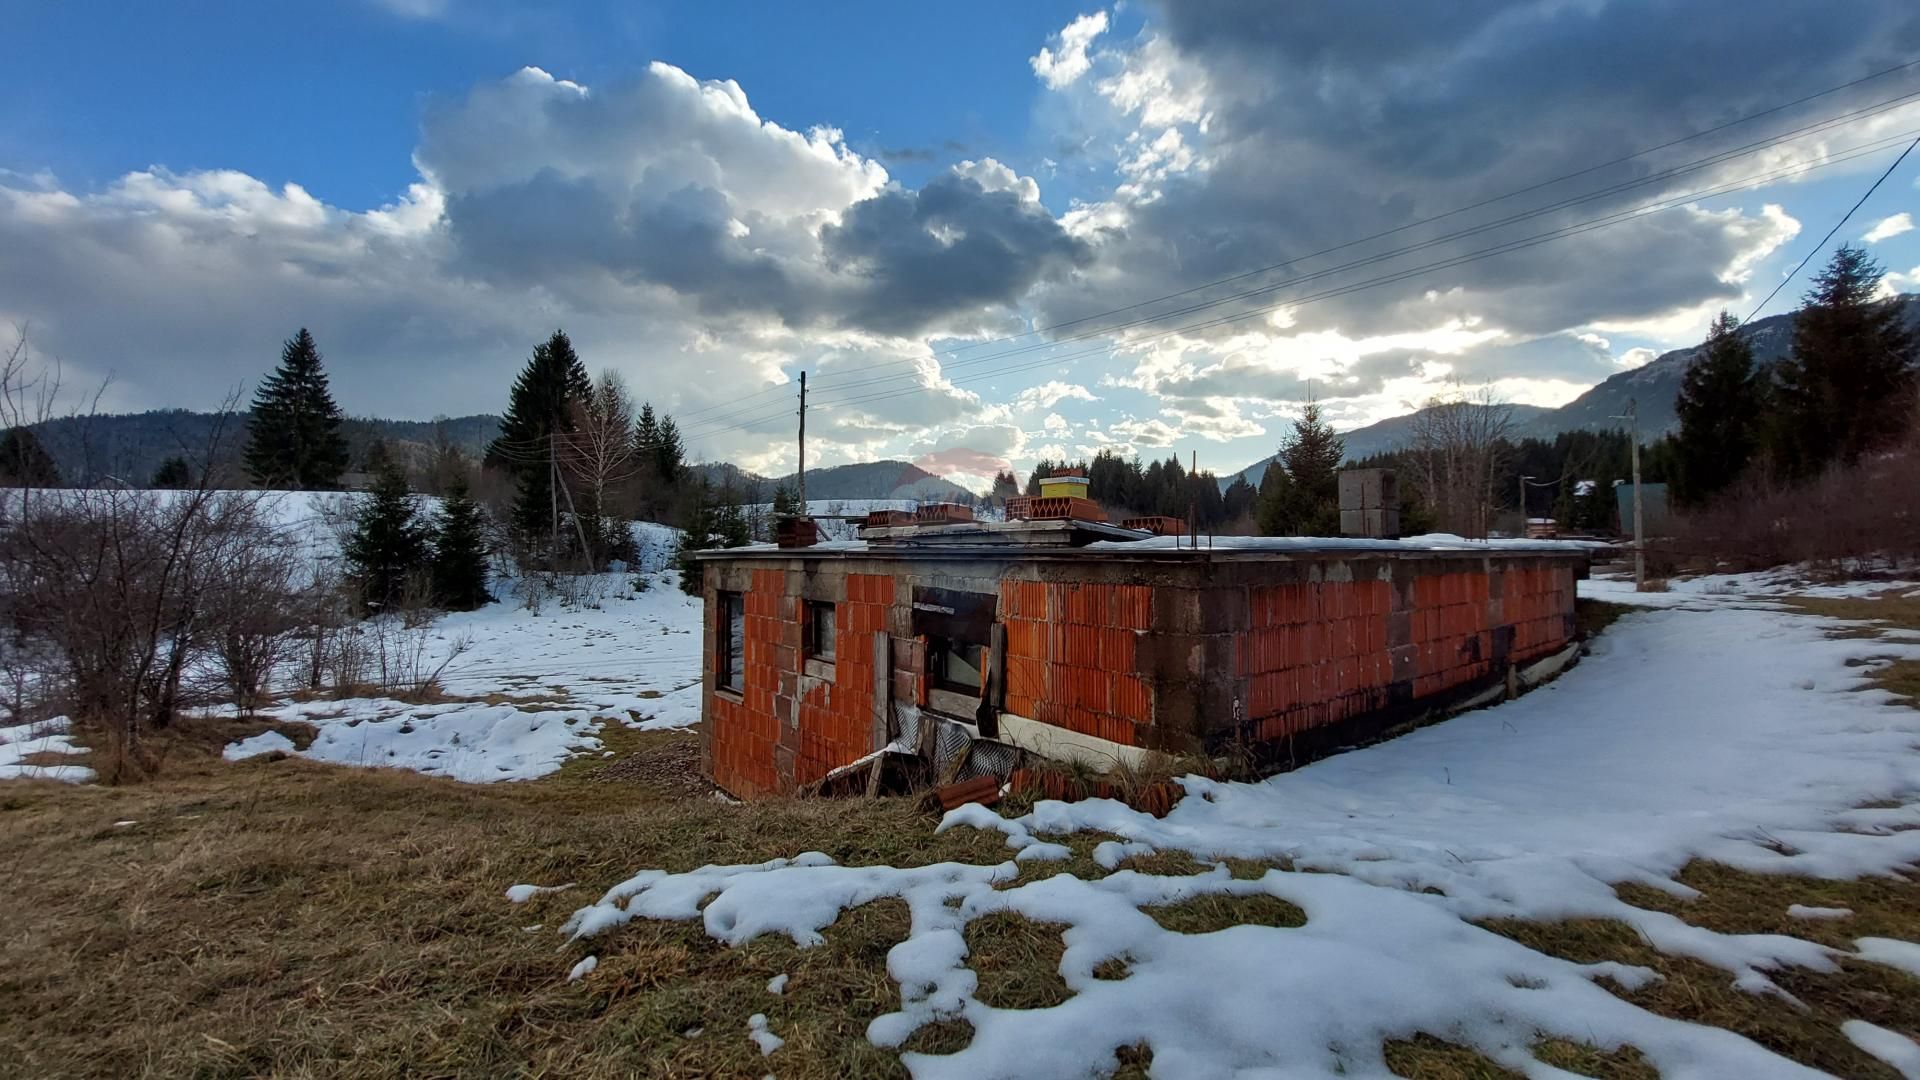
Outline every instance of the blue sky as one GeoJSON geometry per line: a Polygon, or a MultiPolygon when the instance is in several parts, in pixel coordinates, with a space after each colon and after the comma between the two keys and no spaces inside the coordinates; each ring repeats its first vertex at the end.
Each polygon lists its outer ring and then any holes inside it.
{"type": "MultiPolygon", "coordinates": [[[[683,415],[698,452],[770,471],[791,467],[785,412],[797,371],[813,373],[823,461],[903,456],[974,482],[1000,464],[1092,452],[1189,453],[1228,472],[1272,451],[1311,384],[1343,427],[1395,414],[1429,395],[1489,383],[1506,399],[1549,405],[1698,335],[1721,305],[1744,315],[1920,129],[1920,68],[1902,71],[1755,123],[1425,227],[1419,221],[1920,57],[1920,18],[1900,3],[1861,2],[1855,20],[1814,19],[1797,3],[1758,3],[1724,27],[1647,0],[1568,7],[1532,0],[1410,12],[1391,3],[1282,7],[1250,2],[1002,5],[567,4],[536,12],[489,0],[352,0],[334,4],[9,5],[11,51],[0,114],[0,318],[28,327],[37,356],[62,362],[72,383],[113,375],[110,407],[208,407],[265,373],[283,336],[312,326],[349,412],[409,416],[495,411],[532,343],[564,324],[594,367],[617,371],[641,395],[683,415]],[[1679,177],[1452,242],[1442,235],[1869,105],[1877,114],[1679,177]],[[1656,200],[1675,208],[1541,246],[1344,293],[1342,287],[1656,200]],[[1821,168],[1708,199],[1687,193],[1799,162],[1821,168]],[[1100,313],[1180,292],[1132,328],[1100,313]],[[1402,225],[1393,240],[1310,254],[1402,225]],[[1209,290],[1207,283],[1277,263],[1284,268],[1209,290]],[[1204,315],[1167,316],[1187,303],[1218,300],[1204,315]],[[1224,294],[1269,284],[1275,291],[1235,302],[1224,294]]],[[[1920,237],[1898,215],[1920,213],[1914,156],[1840,234],[1871,246],[1897,288],[1920,289],[1920,237]]]]}

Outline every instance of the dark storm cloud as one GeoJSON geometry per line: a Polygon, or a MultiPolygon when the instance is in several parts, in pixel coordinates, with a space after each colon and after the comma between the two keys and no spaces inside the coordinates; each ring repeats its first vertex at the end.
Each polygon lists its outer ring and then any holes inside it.
{"type": "Polygon", "coordinates": [[[840,224],[824,227],[821,238],[829,266],[840,276],[857,278],[861,284],[847,293],[851,305],[841,318],[849,324],[890,333],[910,333],[948,316],[1016,303],[1041,276],[1088,259],[1086,246],[1069,235],[1043,206],[1009,190],[988,190],[973,178],[950,173],[935,178],[917,192],[891,188],[850,208],[840,224]]]}
{"type": "MultiPolygon", "coordinates": [[[[1784,120],[1748,126],[1481,211],[1330,255],[1309,254],[1623,155],[1900,63],[1920,52],[1920,6],[1897,0],[1862,0],[1839,11],[1821,5],[1771,0],[1713,12],[1688,2],[1532,3],[1279,5],[1249,0],[1161,4],[1157,19],[1180,77],[1205,85],[1206,131],[1187,138],[1209,167],[1160,181],[1158,200],[1130,207],[1127,220],[1100,245],[1101,284],[1124,280],[1131,295],[1149,296],[1293,258],[1302,261],[1275,276],[1316,270],[1621,181],[1920,85],[1920,74],[1895,75],[1820,101],[1784,120]]],[[[1433,325],[1432,311],[1416,301],[1427,288],[1461,288],[1479,312],[1524,332],[1546,332],[1599,320],[1638,318],[1739,294],[1719,276],[1764,237],[1734,220],[1674,212],[1317,303],[1300,311],[1300,330],[1337,326],[1350,336],[1433,325]]],[[[1654,196],[1703,187],[1714,174],[1698,173],[1275,294],[1269,303],[1546,231],[1654,196]]],[[[1048,322],[1101,310],[1106,297],[1053,288],[1046,297],[1048,322]]],[[[1141,48],[1124,61],[1134,69],[1157,60],[1141,48]]]]}

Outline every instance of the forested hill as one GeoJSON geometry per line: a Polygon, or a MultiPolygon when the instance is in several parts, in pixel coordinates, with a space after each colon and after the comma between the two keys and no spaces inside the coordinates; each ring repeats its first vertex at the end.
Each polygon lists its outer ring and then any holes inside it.
{"type": "MultiPolygon", "coordinates": [[[[240,455],[246,432],[246,417],[177,410],[64,418],[37,425],[35,431],[68,483],[91,485],[111,482],[144,487],[167,458],[178,455],[198,463],[210,445],[218,447],[216,461],[230,470],[225,475],[240,477],[240,455]]],[[[342,423],[356,469],[373,441],[382,439],[401,460],[423,463],[440,437],[478,459],[501,428],[499,415],[477,414],[431,421],[351,418],[342,423]]],[[[806,491],[810,500],[907,498],[922,500],[972,500],[974,494],[907,461],[891,460],[808,470],[806,491]]],[[[792,485],[793,476],[762,477],[720,462],[693,467],[717,485],[732,476],[747,495],[757,488],[768,501],[777,485],[792,485]]]]}
{"type": "MultiPolygon", "coordinates": [[[[1674,404],[1686,371],[1699,350],[1699,345],[1666,352],[1642,366],[1609,377],[1564,406],[1552,409],[1513,405],[1515,436],[1549,439],[1564,431],[1616,429],[1625,425],[1615,417],[1625,414],[1630,400],[1635,403],[1642,433],[1649,440],[1674,431],[1678,425],[1674,404]]],[[[1738,331],[1751,345],[1756,361],[1764,367],[1775,363],[1790,353],[1796,311],[1756,320],[1738,331]]],[[[1349,461],[1403,448],[1414,414],[1409,414],[1343,433],[1349,461]]],[[[1903,294],[1886,301],[1901,307],[1907,326],[1920,333],[1920,294],[1903,294]]],[[[1267,457],[1221,480],[1229,484],[1235,475],[1245,475],[1256,486],[1272,457],[1267,457]]]]}

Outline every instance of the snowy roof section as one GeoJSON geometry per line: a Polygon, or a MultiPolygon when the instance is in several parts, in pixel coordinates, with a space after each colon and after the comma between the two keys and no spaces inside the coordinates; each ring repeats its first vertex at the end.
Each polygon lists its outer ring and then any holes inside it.
{"type": "Polygon", "coordinates": [[[1372,554],[1407,557],[1426,555],[1503,555],[1592,556],[1613,549],[1608,543],[1579,540],[1510,539],[1472,540],[1449,534],[1430,534],[1395,540],[1365,538],[1201,536],[1196,551],[1190,537],[1161,536],[1135,540],[1100,540],[1080,546],[948,543],[919,545],[897,543],[873,544],[861,540],[825,541],[805,548],[780,548],[770,543],[699,552],[702,559],[858,556],[912,558],[965,556],[974,558],[1083,557],[1168,559],[1221,557],[1236,558],[1292,558],[1372,554]]]}

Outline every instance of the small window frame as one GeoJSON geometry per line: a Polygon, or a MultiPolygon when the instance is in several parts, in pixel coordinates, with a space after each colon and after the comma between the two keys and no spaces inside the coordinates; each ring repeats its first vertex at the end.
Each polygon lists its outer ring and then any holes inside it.
{"type": "Polygon", "coordinates": [[[741,592],[721,590],[716,593],[717,623],[715,630],[714,671],[715,689],[735,695],[743,694],[744,687],[744,651],[745,615],[744,596],[741,592]]]}
{"type": "Polygon", "coordinates": [[[974,698],[982,696],[986,679],[987,648],[985,643],[960,640],[938,635],[929,635],[927,639],[927,676],[930,687],[974,698]],[[971,685],[946,678],[949,659],[957,647],[972,651],[977,661],[970,666],[981,673],[979,681],[971,685]]]}
{"type": "Polygon", "coordinates": [[[836,649],[837,641],[837,605],[831,600],[806,600],[804,606],[803,656],[807,659],[831,664],[837,661],[836,649]]]}

